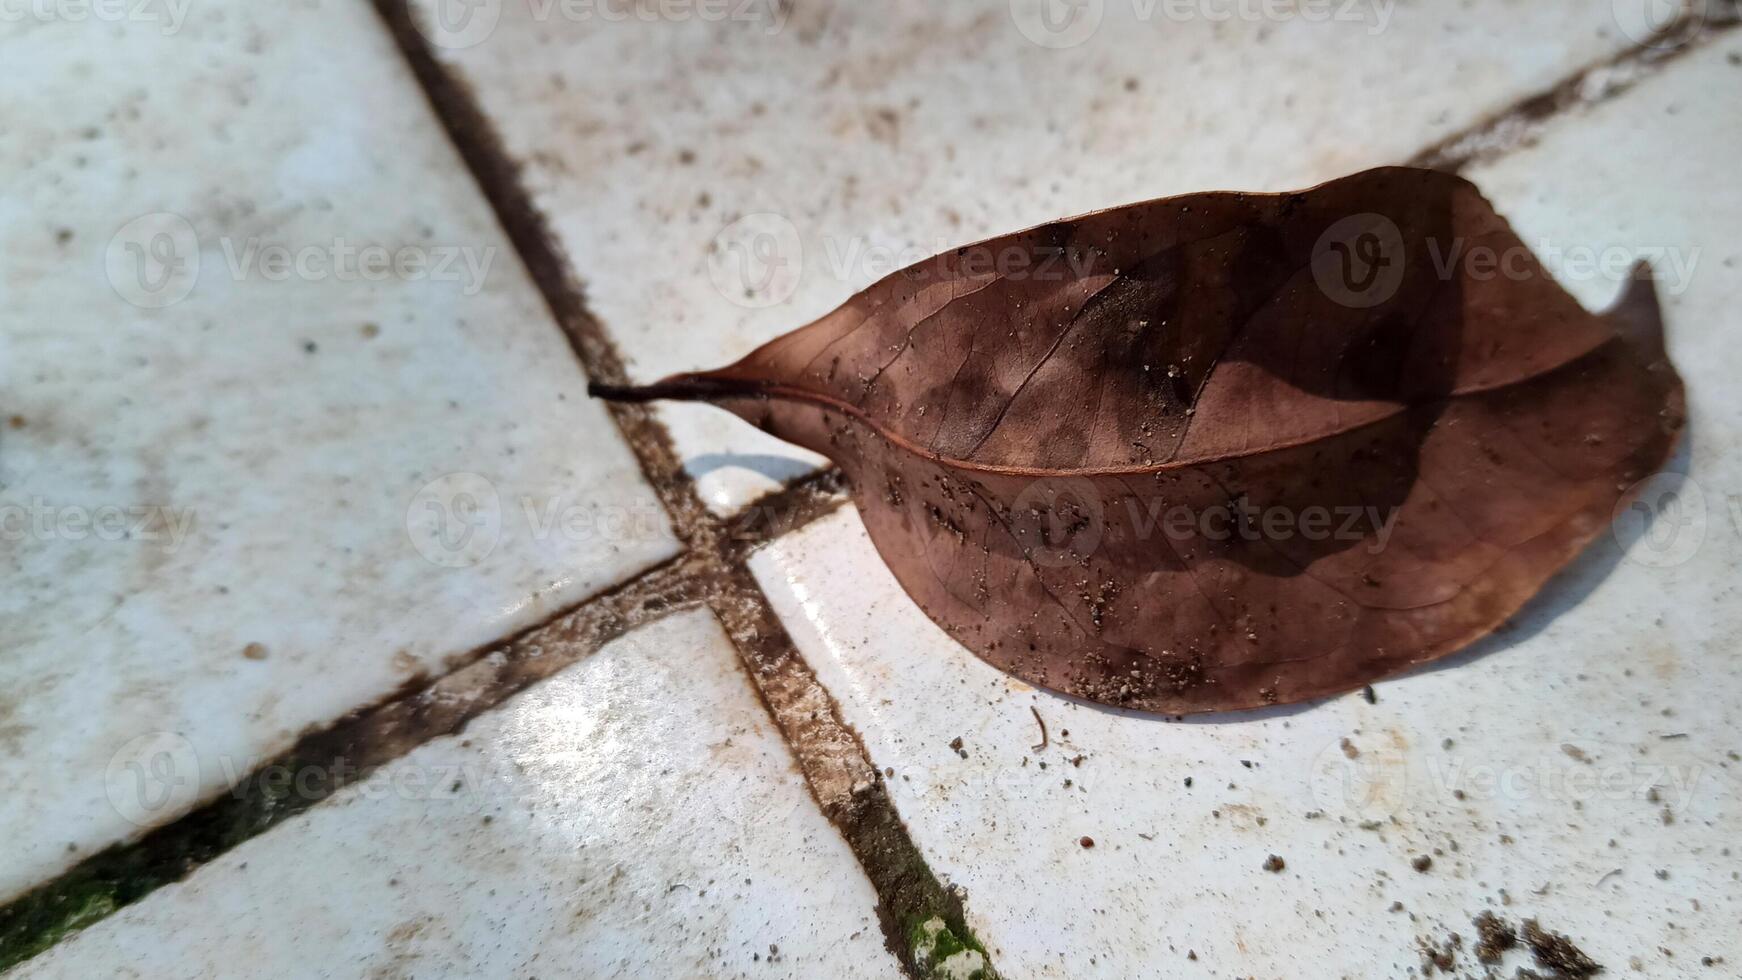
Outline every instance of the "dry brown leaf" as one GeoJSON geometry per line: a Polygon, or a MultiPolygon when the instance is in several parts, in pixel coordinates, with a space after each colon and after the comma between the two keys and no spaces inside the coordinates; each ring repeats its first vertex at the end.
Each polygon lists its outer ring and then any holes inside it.
{"type": "Polygon", "coordinates": [[[596,387],[602,398],[712,401],[781,438],[830,456],[847,475],[872,540],[906,590],[941,627],[986,661],[1037,685],[1115,705],[1171,714],[1244,708],[1332,695],[1449,653],[1494,629],[1605,528],[1628,488],[1664,463],[1683,425],[1682,383],[1665,357],[1655,292],[1643,267],[1616,308],[1601,316],[1584,311],[1546,272],[1471,183],[1441,172],[1386,167],[1289,194],[1206,193],[1153,201],[1068,219],[952,251],[888,276],[818,321],[768,343],[734,365],[634,388],[596,387]]]}

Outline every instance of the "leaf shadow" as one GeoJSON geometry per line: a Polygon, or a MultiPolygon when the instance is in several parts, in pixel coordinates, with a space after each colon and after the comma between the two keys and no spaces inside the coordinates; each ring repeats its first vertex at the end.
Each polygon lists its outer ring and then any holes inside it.
{"type": "Polygon", "coordinates": [[[808,474],[817,469],[815,464],[795,456],[723,452],[701,454],[686,461],[685,466],[693,478],[698,479],[707,474],[721,469],[738,468],[754,472],[782,486],[808,474]]]}
{"type": "Polygon", "coordinates": [[[1056,700],[1112,717],[1141,723],[1217,725],[1258,722],[1294,716],[1311,710],[1321,704],[1345,695],[1260,708],[1181,715],[1160,714],[1115,706],[1038,686],[1036,690],[1056,700]]]}

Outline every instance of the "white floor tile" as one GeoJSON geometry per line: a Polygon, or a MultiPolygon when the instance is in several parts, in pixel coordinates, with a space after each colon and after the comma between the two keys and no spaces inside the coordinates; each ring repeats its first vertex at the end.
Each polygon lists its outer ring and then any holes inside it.
{"type": "MultiPolygon", "coordinates": [[[[1735,924],[1742,915],[1742,668],[1735,568],[1742,557],[1742,417],[1734,320],[1742,302],[1742,261],[1733,228],[1742,200],[1731,174],[1742,132],[1726,124],[1742,69],[1742,40],[1731,40],[1679,62],[1612,103],[1560,120],[1539,143],[1471,174],[1534,246],[1628,253],[1698,253],[1693,273],[1677,280],[1676,254],[1658,254],[1672,354],[1688,384],[1691,438],[1670,469],[1687,471],[1699,489],[1658,510],[1651,536],[1636,541],[1637,520],[1619,521],[1620,541],[1604,538],[1504,631],[1439,666],[1378,685],[1376,705],[1355,694],[1314,706],[1178,723],[1120,713],[1042,693],[1001,675],[952,642],[900,592],[852,513],[839,514],[771,547],[754,560],[758,578],[877,763],[894,769],[895,801],[934,868],[968,888],[970,919],[1002,970],[1020,976],[1395,976],[1420,963],[1416,937],[1465,936],[1464,969],[1470,969],[1471,917],[1486,909],[1565,932],[1613,973],[1668,977],[1716,976],[1742,960],[1735,924]],[[1039,751],[1034,709],[1046,721],[1051,745],[1039,751]],[[1286,862],[1278,873],[1263,868],[1272,853],[1286,862]]],[[[1570,264],[1561,270],[1584,302],[1606,304],[1617,287],[1570,264]]]]}
{"type": "Polygon", "coordinates": [[[876,897],[840,836],[822,817],[718,626],[707,613],[696,611],[638,630],[474,722],[462,735],[435,740],[318,806],[76,936],[19,969],[17,977],[712,977],[899,977],[873,914],[876,897]]]}
{"type": "MultiPolygon", "coordinates": [[[[1490,0],[1452,4],[1336,3],[1311,6],[1334,20],[1289,15],[1290,5],[978,0],[952,3],[744,2],[643,7],[510,0],[482,5],[466,20],[449,0],[417,0],[437,50],[476,91],[587,289],[589,303],[625,352],[635,379],[721,365],[824,313],[887,272],[950,247],[1067,215],[1156,196],[1211,189],[1267,190],[1303,186],[1372,165],[1397,161],[1632,42],[1607,4],[1566,5],[1490,0]],[[1043,5],[1101,13],[1095,30],[1047,32],[1028,16],[1043,5]],[[605,16],[607,11],[686,11],[666,17],[605,16]],[[1269,22],[1224,13],[1284,9],[1269,22]]],[[[728,513],[818,461],[722,413],[694,405],[659,409],[709,505],[728,513]]]]}
{"type": "Polygon", "coordinates": [[[1742,677],[1711,636],[1710,596],[1665,596],[1629,564],[1603,579],[1600,557],[1559,582],[1514,632],[1481,645],[1485,655],[1379,685],[1376,706],[1355,695],[1310,707],[1175,723],[1088,705],[1037,691],[978,661],[923,617],[885,571],[853,513],[841,513],[758,556],[755,569],[799,645],[891,780],[895,803],[936,873],[967,888],[970,924],[1005,974],[1019,976],[1394,976],[1419,963],[1416,936],[1473,935],[1469,919],[1482,911],[1539,916],[1617,972],[1636,954],[1667,977],[1711,954],[1736,963],[1737,860],[1728,850],[1740,831],[1735,728],[1742,677]],[[1273,853],[1287,864],[1279,874],[1264,869],[1273,853]],[[1411,862],[1425,854],[1434,864],[1423,874],[1411,862]]]}
{"type": "Polygon", "coordinates": [[[9,190],[0,205],[0,760],[0,899],[15,894],[109,844],[166,820],[289,745],[299,733],[389,694],[419,672],[541,619],[676,552],[662,510],[602,409],[586,399],[580,368],[372,10],[358,3],[236,4],[145,5],[181,22],[11,18],[0,24],[0,174],[9,190]],[[361,250],[372,245],[432,264],[382,273],[361,250]],[[170,758],[183,766],[163,785],[149,768],[170,758]]]}

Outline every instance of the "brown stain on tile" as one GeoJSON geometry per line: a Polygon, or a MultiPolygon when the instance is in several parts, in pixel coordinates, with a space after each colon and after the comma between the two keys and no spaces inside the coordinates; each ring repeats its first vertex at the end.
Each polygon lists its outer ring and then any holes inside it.
{"type": "Polygon", "coordinates": [[[55,675],[36,678],[19,686],[0,691],[0,750],[22,755],[29,744],[30,738],[37,730],[35,726],[24,724],[17,720],[19,716],[19,706],[51,688],[63,678],[55,675]]]}
{"type": "Polygon", "coordinates": [[[1655,677],[1660,680],[1672,680],[1681,670],[1681,661],[1674,646],[1663,642],[1653,642],[1646,648],[1645,659],[1655,677]]]}
{"type": "Polygon", "coordinates": [[[1258,831],[1269,822],[1259,807],[1243,803],[1223,803],[1219,807],[1228,825],[1239,831],[1258,831]]]}
{"type": "MultiPolygon", "coordinates": [[[[383,947],[376,963],[369,967],[364,975],[369,980],[412,980],[429,972],[433,965],[417,945],[433,921],[429,916],[420,916],[397,925],[383,937],[383,947]]],[[[461,964],[449,963],[450,968],[461,964]]]]}
{"type": "Polygon", "coordinates": [[[419,917],[399,924],[389,931],[385,939],[390,948],[408,943],[417,937],[429,923],[427,917],[419,917]]]}
{"type": "Polygon", "coordinates": [[[27,737],[35,731],[35,727],[19,724],[0,725],[0,751],[10,755],[23,755],[27,737]]]}

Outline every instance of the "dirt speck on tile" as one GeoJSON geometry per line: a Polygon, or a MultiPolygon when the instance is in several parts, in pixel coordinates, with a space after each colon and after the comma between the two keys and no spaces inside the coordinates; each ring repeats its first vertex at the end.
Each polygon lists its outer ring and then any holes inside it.
{"type": "Polygon", "coordinates": [[[1430,977],[1437,972],[1451,974],[1457,969],[1457,956],[1462,947],[1463,941],[1459,934],[1453,933],[1444,941],[1436,942],[1430,937],[1418,937],[1417,944],[1422,956],[1421,972],[1430,977]]]}
{"type": "Polygon", "coordinates": [[[1548,931],[1541,927],[1536,918],[1524,919],[1522,934],[1524,941],[1531,950],[1538,965],[1552,971],[1556,977],[1578,980],[1592,976],[1602,971],[1603,967],[1585,954],[1566,936],[1548,931]]]}
{"type": "Polygon", "coordinates": [[[1499,962],[1507,951],[1515,947],[1518,940],[1516,929],[1498,917],[1492,911],[1484,911],[1473,919],[1477,931],[1478,939],[1474,954],[1481,963],[1494,964],[1499,962]]]}

